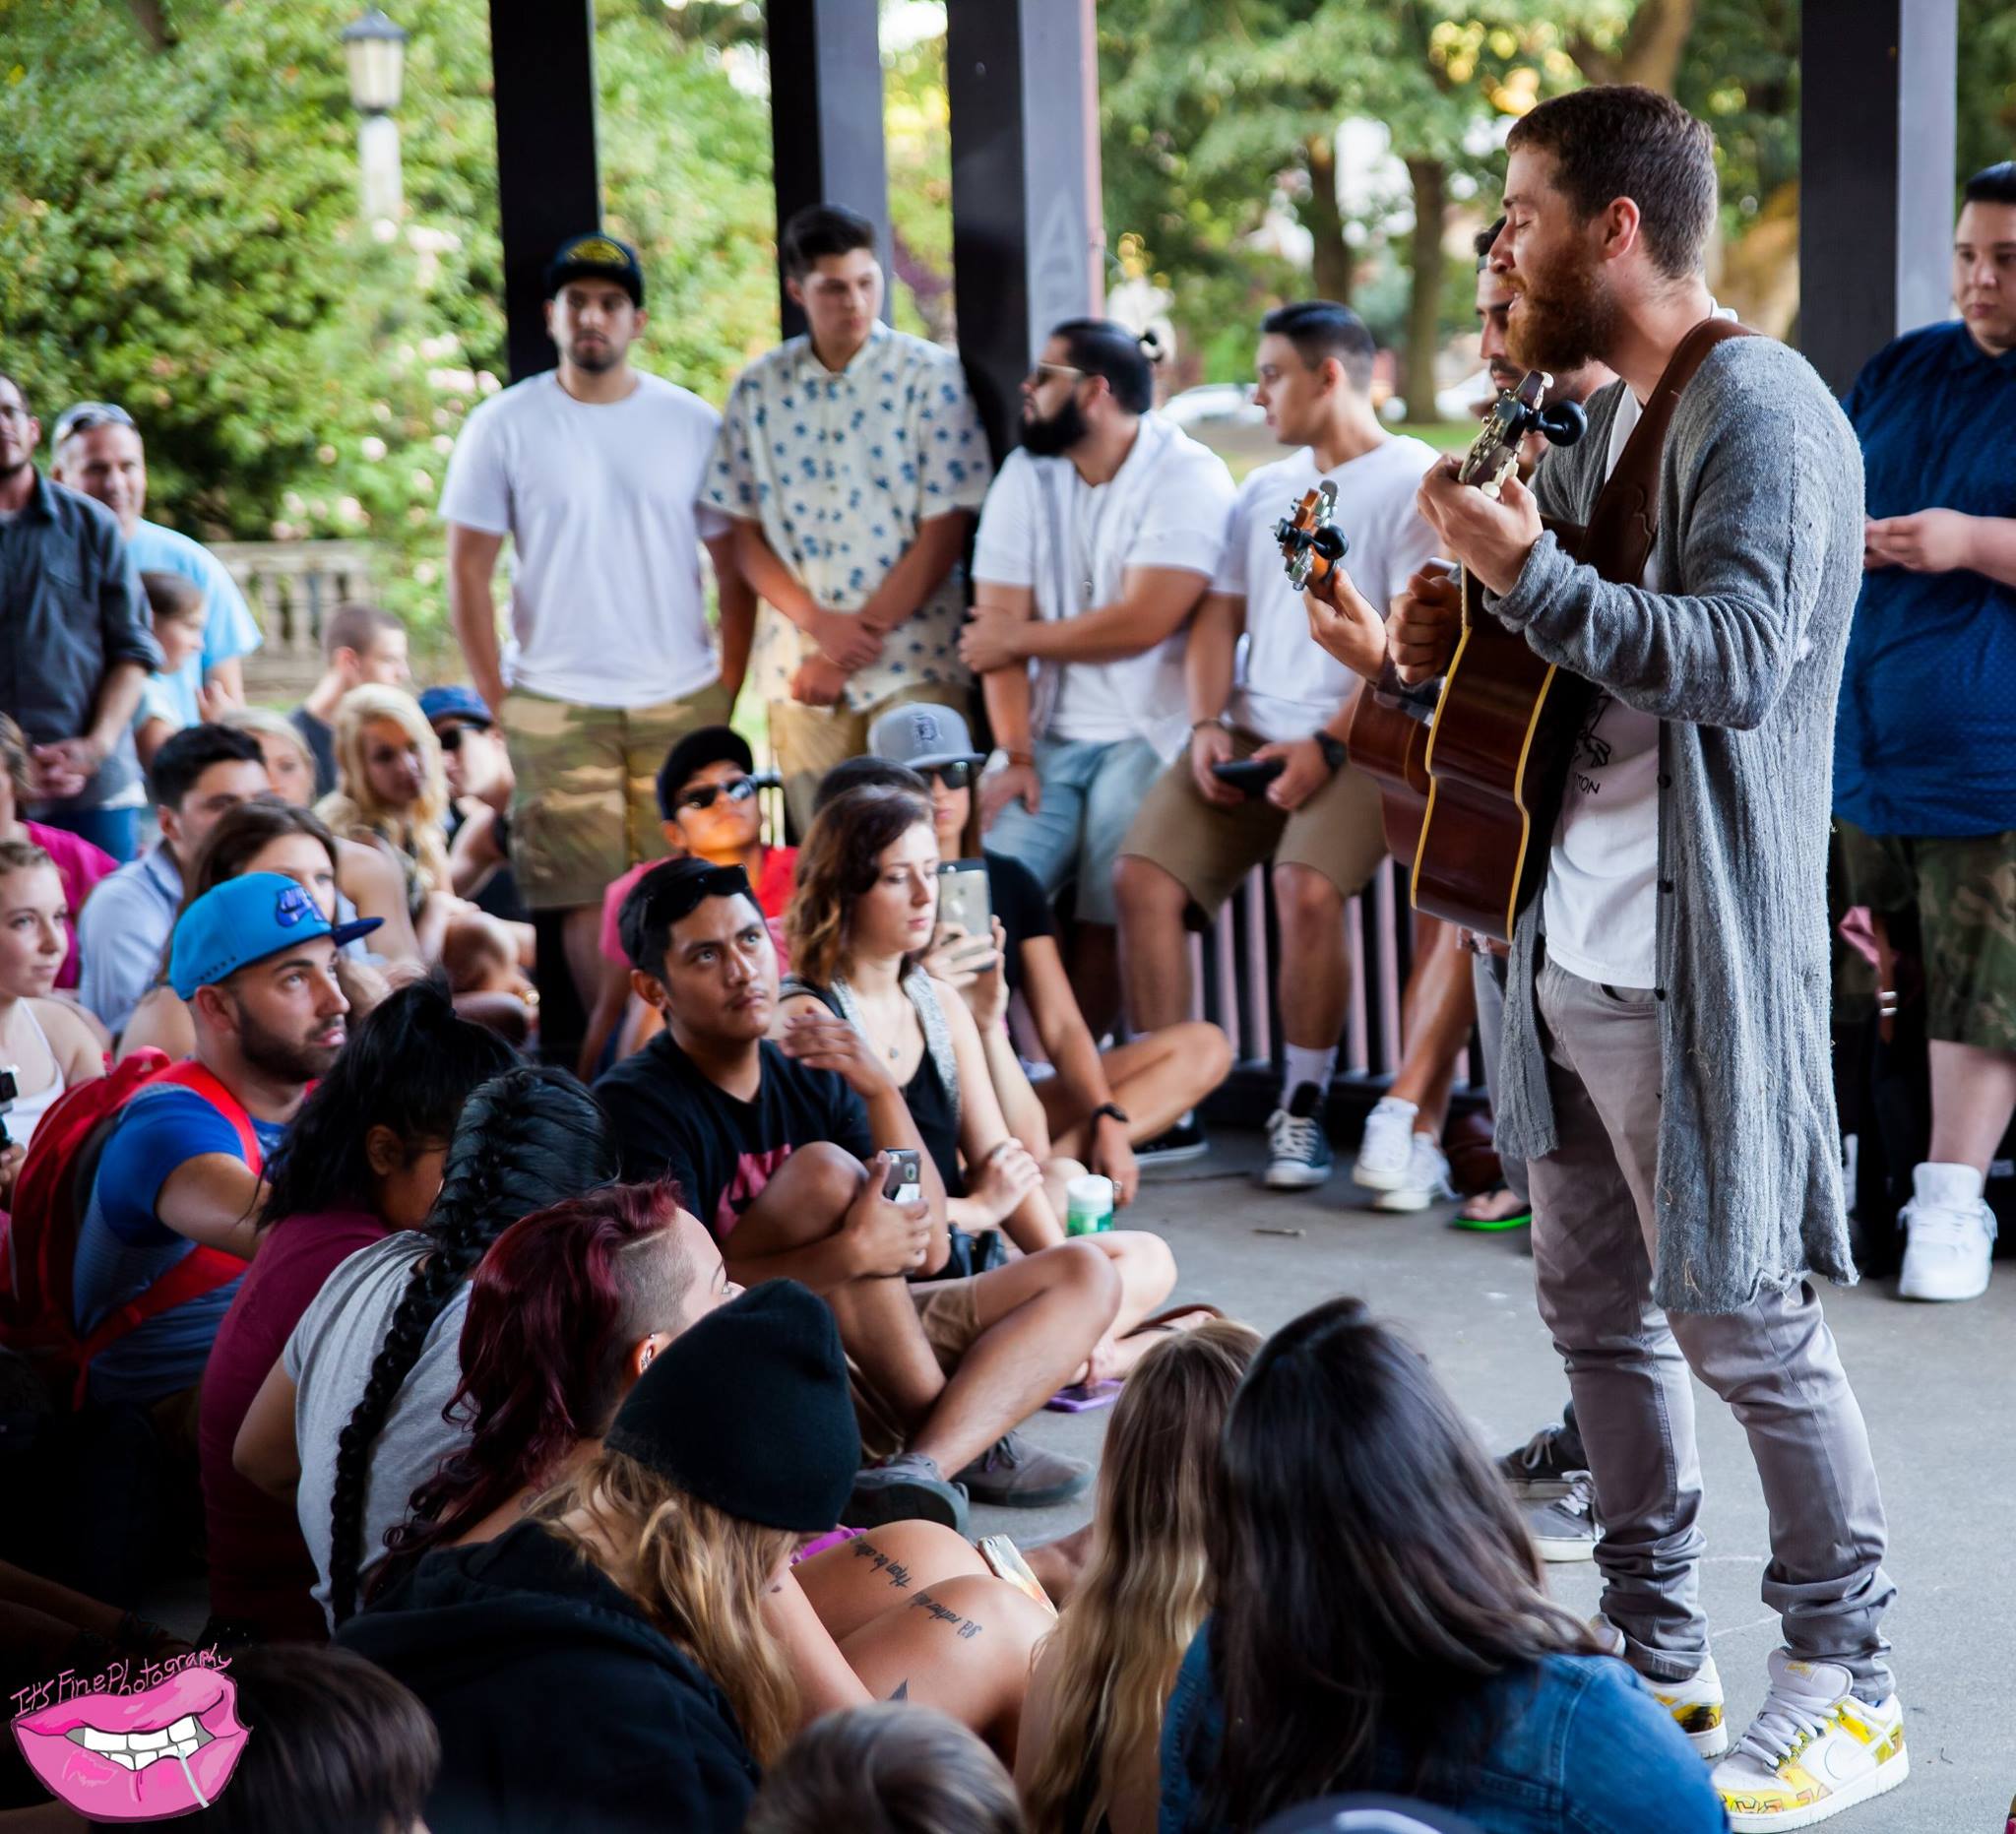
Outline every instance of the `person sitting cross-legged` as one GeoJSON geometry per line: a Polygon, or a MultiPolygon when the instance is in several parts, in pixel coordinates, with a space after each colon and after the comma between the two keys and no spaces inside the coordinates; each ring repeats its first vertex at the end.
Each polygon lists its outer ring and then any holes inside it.
{"type": "MultiPolygon", "coordinates": [[[[950,1256],[942,1182],[890,1070],[853,1027],[831,1014],[799,1017],[782,1044],[768,1039],[779,1001],[778,960],[764,919],[741,869],[690,859],[662,862],[631,889],[621,919],[636,991],[663,1014],[666,1029],[597,1083],[619,1142],[625,1177],[641,1181],[669,1176],[722,1246],[731,1278],[746,1287],[787,1276],[805,1282],[833,1306],[852,1362],[868,1467],[859,1476],[844,1521],[864,1527],[918,1514],[963,1529],[968,1491],[945,1474],[965,1474],[1059,1387],[1077,1380],[1120,1308],[1120,1283],[1106,1256],[1088,1243],[1065,1243],[978,1277],[908,1286],[904,1276],[939,1271],[950,1256]],[[918,1154],[919,1201],[899,1204],[884,1195],[893,1150],[918,1154]]],[[[1083,1487],[1091,1473],[1075,1461],[1032,1459],[1007,1472],[973,1473],[989,1501],[1056,1500],[1083,1487]]]]}

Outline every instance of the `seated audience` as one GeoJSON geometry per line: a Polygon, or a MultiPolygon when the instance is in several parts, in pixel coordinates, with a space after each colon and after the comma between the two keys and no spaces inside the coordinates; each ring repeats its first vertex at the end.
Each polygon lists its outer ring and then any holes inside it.
{"type": "Polygon", "coordinates": [[[204,593],[193,581],[179,574],[148,570],[140,575],[151,612],[153,632],[163,659],[161,666],[143,683],[140,704],[133,717],[136,749],[143,768],[149,766],[161,743],[173,733],[195,724],[215,706],[220,712],[226,703],[224,696],[199,690],[195,717],[188,717],[182,694],[184,669],[192,663],[200,664],[207,608],[204,593]]]}
{"type": "Polygon", "coordinates": [[[181,576],[197,589],[205,605],[201,651],[185,660],[171,686],[180,714],[178,728],[213,717],[223,705],[243,702],[242,658],[261,647],[262,634],[235,581],[215,554],[187,535],[144,517],[148,488],[144,442],[129,412],[114,403],[87,402],[75,405],[59,418],[52,447],[52,477],[106,507],[117,520],[134,567],[144,575],[153,572],[181,576]]]}
{"type": "MultiPolygon", "coordinates": [[[[929,796],[942,861],[980,858],[986,869],[993,912],[1007,932],[1004,968],[1008,995],[1021,995],[1044,1061],[1021,1080],[1032,1085],[1040,1112],[996,1085],[1011,1127],[1040,1160],[1061,1155],[1112,1179],[1121,1205],[1133,1201],[1141,1168],[1194,1160],[1207,1150],[1191,1110],[1223,1081],[1232,1062],[1229,1043],[1218,1026],[1186,1019],[1156,1032],[1138,1031],[1124,1043],[1100,1051],[1071,988],[1050,910],[1038,880],[1020,860],[982,847],[974,789],[979,769],[964,727],[938,709],[899,709],[878,721],[869,737],[874,755],[916,773],[929,796]],[[938,727],[934,737],[922,731],[927,718],[938,727]],[[1038,1127],[1049,1151],[1039,1152],[1038,1127]]],[[[947,940],[941,932],[926,963],[935,975],[947,940]]]]}
{"type": "MultiPolygon", "coordinates": [[[[592,1460],[622,1399],[673,1337],[735,1295],[716,1244],[667,1184],[606,1187],[527,1218],[499,1236],[475,1271],[462,1340],[463,1383],[451,1410],[471,1423],[471,1438],[412,1498],[412,1517],[392,1538],[383,1583],[433,1548],[488,1541],[517,1525],[542,1492],[592,1460]]],[[[1015,1749],[1032,1647],[1051,1619],[1040,1605],[992,1577],[976,1548],[939,1524],[915,1520],[887,1525],[871,1538],[838,1530],[806,1544],[765,1608],[799,1683],[801,1719],[907,1688],[909,1699],[953,1713],[1006,1753],[1015,1749]],[[911,1609],[919,1588],[980,1630],[948,1640],[938,1619],[911,1609]]]]}
{"type": "MultiPolygon", "coordinates": [[[[986,1232],[1000,1229],[1026,1253],[1064,1241],[1063,1224],[1042,1186],[1040,1167],[1007,1128],[994,1094],[986,1047],[964,1001],[934,981],[914,959],[935,933],[938,851],[930,810],[920,799],[898,791],[866,788],[826,805],[800,853],[799,892],[788,922],[794,973],[780,1013],[784,1028],[833,1011],[856,1029],[894,1079],[946,1189],[948,1221],[981,1238],[974,1253],[984,1257],[986,1232]]],[[[1137,1328],[1174,1285],[1176,1264],[1162,1238],[1144,1233],[1103,1231],[1090,1238],[1122,1276],[1122,1299],[1111,1333],[1093,1359],[1099,1377],[1122,1376],[1154,1341],[1154,1331],[1137,1328]]],[[[1158,1328],[1199,1323],[1210,1311],[1196,1308],[1155,1321],[1158,1328]]],[[[1002,1031],[998,1004],[991,1021],[1002,1031]]]]}
{"type": "Polygon", "coordinates": [[[227,1675],[235,1686],[235,1718],[250,1734],[225,1788],[209,1806],[183,1818],[179,1825],[195,1834],[269,1834],[284,1827],[290,1834],[426,1834],[422,1811],[439,1772],[441,1741],[427,1711],[408,1688],[376,1666],[346,1650],[284,1645],[231,1651],[227,1675]]]}
{"type": "MultiPolygon", "coordinates": [[[[799,1721],[798,1687],[763,1609],[802,1537],[828,1529],[848,1496],[858,1449],[843,1353],[831,1311],[796,1282],[774,1282],[702,1317],[662,1350],[620,1407],[597,1455],[495,1542],[435,1550],[341,1632],[341,1641],[401,1678],[426,1705],[442,1735],[443,1764],[425,1818],[438,1833],[592,1828],[738,1834],[764,1766],[781,1758],[799,1721]]],[[[948,1637],[960,1626],[932,1615],[948,1637]]]]}
{"type": "Polygon", "coordinates": [[[410,1495],[465,1435],[442,1417],[461,1380],[458,1348],[472,1272],[497,1234],[524,1216],[609,1179],[618,1170],[603,1114],[585,1089],[560,1070],[514,1068],[479,1086],[466,1101],[445,1163],[441,1190],[420,1232],[404,1231],[351,1254],[325,1280],[246,1412],[231,1458],[235,1469],[271,1495],[291,1498],[317,1572],[314,1596],[334,1625],[356,1610],[361,1579],[383,1555],[386,1533],[403,1521],[410,1495]]]}
{"type": "Polygon", "coordinates": [[[1114,1410],[1102,1454],[1089,1565],[1058,1624],[1041,1646],[1031,1681],[1016,1774],[1034,1834],[1155,1834],[1159,1802],[1159,1759],[1163,1707],[1186,1648],[1206,1617],[1210,1576],[1206,1561],[1207,1526],[1217,1498],[1219,1448],[1232,1397],[1262,1340],[1243,1324],[1216,1322],[1164,1343],[1144,1359],[1114,1410]]]}
{"type": "MultiPolygon", "coordinates": [[[[312,813],[262,797],[227,810],[211,831],[195,860],[185,891],[184,908],[218,885],[250,872],[276,873],[298,883],[328,920],[345,926],[359,915],[342,896],[337,880],[338,844],[312,813]]],[[[167,982],[164,960],[161,980],[141,999],[120,1038],[116,1056],[121,1059],[144,1047],[158,1048],[176,1059],[192,1054],[195,1029],[187,1005],[167,982]]],[[[382,1001],[388,989],[385,978],[371,965],[361,931],[337,952],[337,976],[355,1021],[382,1001]]]]}
{"type": "Polygon", "coordinates": [[[267,792],[269,787],[258,743],[245,733],[208,725],[188,727],[163,743],[147,775],[161,830],[158,842],[106,878],[94,890],[77,924],[82,962],[79,998],[116,1037],[124,1028],[143,994],[154,984],[183,903],[184,879],[214,825],[230,808],[267,792]]]}
{"type": "MultiPolygon", "coordinates": [[[[673,855],[692,855],[718,865],[742,867],[765,917],[781,925],[794,889],[796,849],[765,845],[751,750],[741,736],[724,725],[693,731],[672,745],[658,776],[657,791],[663,837],[673,855]]],[[[659,1028],[654,1009],[630,995],[629,967],[619,932],[619,913],[631,887],[659,861],[646,859],[615,880],[604,894],[599,941],[601,980],[583,1051],[584,1075],[599,1070],[610,1038],[617,1038],[617,1059],[639,1048],[659,1028]]]]}
{"type": "Polygon", "coordinates": [[[426,688],[417,700],[439,742],[450,803],[446,824],[453,891],[489,915],[513,923],[532,920],[518,889],[509,854],[510,813],[516,779],[502,731],[488,706],[468,686],[450,685],[426,688]]]}
{"type": "Polygon", "coordinates": [[[74,1007],[49,997],[68,942],[64,924],[67,907],[60,875],[46,852],[28,841],[0,841],[0,1063],[13,1071],[16,1088],[10,1105],[0,1110],[7,1143],[0,1151],[0,1210],[7,1209],[16,1173],[39,1119],[67,1088],[103,1074],[103,1058],[96,1040],[74,1007]]]}
{"type": "Polygon", "coordinates": [[[662,862],[632,889],[621,917],[636,991],[662,1011],[666,1029],[598,1083],[621,1147],[627,1178],[670,1178],[721,1246],[731,1278],[745,1287],[786,1276],[804,1282],[832,1304],[854,1367],[866,1457],[844,1520],[863,1528],[917,1515],[964,1530],[968,1486],[987,1501],[1057,1500],[1082,1488],[1090,1473],[1078,1461],[1040,1457],[987,1461],[1006,1434],[1061,1385],[1081,1379],[1089,1356],[1114,1318],[1119,1287],[1105,1256],[1087,1243],[1068,1243],[971,1279],[906,1286],[905,1275],[941,1270],[949,1256],[942,1182],[889,1070],[852,1027],[821,1011],[793,1021],[781,1043],[767,1037],[778,1004],[778,969],[766,924],[740,869],[687,859],[662,862]],[[883,1194],[894,1149],[917,1152],[921,1201],[899,1205],[883,1194]]]}
{"type": "Polygon", "coordinates": [[[970,1731],[942,1713],[893,1701],[827,1714],[803,1732],[767,1775],[750,1809],[744,1834],[830,1834],[833,1829],[876,1830],[876,1834],[1025,1834],[1027,1828],[1013,1783],[999,1761],[970,1731]]]}
{"type": "Polygon", "coordinates": [[[201,1388],[199,1442],[206,1516],[211,1614],[204,1641],[323,1640],[327,1627],[312,1593],[317,1573],[290,1504],[268,1495],[235,1471],[231,1456],[245,1414],[302,1315],[340,1262],[395,1233],[419,1231],[438,1196],[447,1147],[467,1098],[478,1085],[512,1067],[512,1051],[493,1033],[457,1017],[442,988],[421,980],[399,989],[356,1025],[341,1057],[308,1097],[268,1170],[268,1189],[256,1223],[259,1250],[219,1327],[201,1388]]]}
{"type": "Polygon", "coordinates": [[[1546,1597],[1538,1560],[1506,1490],[1423,1359],[1352,1297],[1331,1299],[1283,1328],[1259,1352],[1233,1404],[1222,1450],[1222,1476],[1207,1530],[1214,1613],[1186,1653],[1164,1718],[1162,1827],[1171,1832],[1254,1828],[1278,1811],[1337,1790],[1401,1790],[1455,1808],[1486,1834],[1536,1834],[1570,1826],[1596,1834],[1641,1834],[1655,1811],[1660,1834],[1709,1834],[1728,1825],[1709,1773],[1669,1712],[1623,1663],[1606,1656],[1582,1622],[1546,1597]]]}
{"type": "Polygon", "coordinates": [[[351,602],[337,606],[326,618],[321,638],[326,668],[307,698],[286,717],[311,752],[314,764],[314,797],[330,795],[340,786],[335,727],[338,707],[352,689],[365,684],[404,689],[410,683],[407,632],[396,614],[369,604],[351,602]]]}
{"type": "Polygon", "coordinates": [[[64,890],[66,951],[57,972],[56,989],[75,990],[79,980],[79,955],[76,937],[77,920],[93,888],[116,871],[118,864],[109,854],[67,830],[25,819],[20,810],[33,795],[33,780],[28,743],[16,722],[0,712],[0,842],[27,843],[40,848],[55,865],[64,890]]]}
{"type": "MultiPolygon", "coordinates": [[[[372,938],[372,953],[390,967],[420,966],[418,945],[407,907],[405,878],[400,865],[384,848],[338,837],[338,882],[341,892],[361,916],[379,917],[383,927],[372,938]]],[[[231,707],[219,716],[218,725],[251,734],[258,742],[273,795],[289,806],[312,812],[316,762],[299,730],[284,717],[263,708],[231,707]]]]}
{"type": "MultiPolygon", "coordinates": [[[[158,1493],[170,1504],[194,1494],[198,1394],[216,1334],[257,1244],[253,1218],[266,1192],[261,1175],[311,1085],[330,1070],[345,1046],[346,1003],[334,974],[336,952],[351,931],[333,927],[294,880],[254,873],[220,886],[191,905],[176,923],[170,981],[196,1021],[194,1059],[144,1085],[119,1108],[101,1142],[80,1223],[72,1291],[75,1329],[91,1335],[182,1265],[203,1258],[195,1291],[100,1343],[87,1364],[87,1394],[95,1408],[144,1415],[161,1458],[158,1493]]],[[[114,1530],[126,1562],[145,1562],[154,1555],[142,1524],[123,1520],[114,1530]]],[[[136,1573],[116,1569],[94,1589],[118,1600],[131,1596],[136,1573]]],[[[87,1516],[100,1513],[89,1485],[78,1505],[87,1516]]],[[[118,1486],[127,1474],[106,1469],[96,1477],[118,1486]]]]}

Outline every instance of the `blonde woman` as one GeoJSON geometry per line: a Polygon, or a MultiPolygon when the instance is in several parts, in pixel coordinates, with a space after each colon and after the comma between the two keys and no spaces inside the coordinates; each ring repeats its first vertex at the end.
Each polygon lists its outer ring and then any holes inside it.
{"type": "MultiPolygon", "coordinates": [[[[405,880],[400,865],[379,846],[338,838],[338,887],[361,917],[379,918],[382,926],[372,935],[370,947],[396,979],[402,965],[420,966],[420,952],[407,905],[405,880]]],[[[314,803],[314,758],[298,729],[286,718],[263,708],[235,706],[224,710],[215,723],[249,733],[259,744],[273,793],[284,803],[305,810],[314,803]]]]}
{"type": "Polygon", "coordinates": [[[1112,1415],[1099,1479],[1090,1562],[1057,1626],[1040,1648],[1025,1709],[1016,1771],[1032,1834],[1154,1834],[1158,1818],[1159,1750],[1165,1702],[1187,1647],[1210,1612],[1205,1527],[1217,1485],[1220,1441],[1234,1394],[1262,1340],[1245,1325],[1219,1320],[1164,1342],[1141,1360],[1112,1415]]]}

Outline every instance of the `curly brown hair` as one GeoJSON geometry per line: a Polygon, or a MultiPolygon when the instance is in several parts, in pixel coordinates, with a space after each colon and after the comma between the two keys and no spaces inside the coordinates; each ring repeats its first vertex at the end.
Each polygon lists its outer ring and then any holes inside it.
{"type": "Polygon", "coordinates": [[[790,964],[794,976],[815,986],[831,986],[848,952],[853,904],[875,883],[881,854],[915,826],[934,826],[929,801],[908,791],[877,785],[847,791],[819,812],[798,852],[795,890],[786,920],[790,964]]]}

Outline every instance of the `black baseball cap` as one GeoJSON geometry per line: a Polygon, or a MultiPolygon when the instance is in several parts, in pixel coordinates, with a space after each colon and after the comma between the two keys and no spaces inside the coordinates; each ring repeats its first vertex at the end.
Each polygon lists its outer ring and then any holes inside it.
{"type": "Polygon", "coordinates": [[[746,741],[729,727],[720,726],[697,729],[676,741],[669,750],[657,779],[657,793],[662,820],[675,820],[677,797],[688,782],[702,770],[722,761],[736,764],[746,775],[754,770],[753,755],[746,741]]]}
{"type": "Polygon", "coordinates": [[[644,303],[644,277],[638,255],[632,246],[598,231],[570,238],[562,243],[546,269],[545,293],[549,299],[571,281],[584,278],[603,278],[622,285],[640,311],[644,303]]]}

